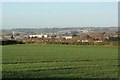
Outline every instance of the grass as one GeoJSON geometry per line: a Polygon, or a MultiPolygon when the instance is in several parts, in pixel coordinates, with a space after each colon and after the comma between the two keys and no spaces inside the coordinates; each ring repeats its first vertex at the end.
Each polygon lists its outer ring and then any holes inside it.
{"type": "Polygon", "coordinates": [[[32,45],[28,44],[26,45],[14,45],[2,46],[3,56],[3,78],[55,78],[53,77],[62,78],[117,78],[118,76],[118,47],[102,46],[89,46],[71,45],[32,45]]]}

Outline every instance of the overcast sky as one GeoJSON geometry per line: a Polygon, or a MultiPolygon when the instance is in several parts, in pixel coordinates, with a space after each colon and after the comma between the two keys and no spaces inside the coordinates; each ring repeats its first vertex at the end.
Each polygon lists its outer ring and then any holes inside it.
{"type": "Polygon", "coordinates": [[[2,25],[4,29],[19,28],[32,28],[55,27],[87,27],[106,27],[117,26],[118,24],[118,3],[116,2],[7,2],[2,4],[2,20],[3,25],[2,25]]]}

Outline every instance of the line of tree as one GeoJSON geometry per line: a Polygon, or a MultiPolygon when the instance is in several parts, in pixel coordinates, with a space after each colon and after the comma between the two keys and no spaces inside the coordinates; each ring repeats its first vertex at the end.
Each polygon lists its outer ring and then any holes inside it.
{"type": "Polygon", "coordinates": [[[7,45],[20,44],[26,44],[21,41],[11,40],[3,40],[5,41],[0,41],[0,45],[7,45]]]}

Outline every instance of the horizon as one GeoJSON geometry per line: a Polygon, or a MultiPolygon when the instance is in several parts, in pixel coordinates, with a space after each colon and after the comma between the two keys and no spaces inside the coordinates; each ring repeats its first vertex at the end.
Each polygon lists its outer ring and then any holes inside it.
{"type": "Polygon", "coordinates": [[[50,2],[52,3],[46,2],[18,2],[5,2],[7,3],[3,3],[2,6],[3,12],[1,13],[4,13],[2,18],[3,20],[3,22],[2,29],[6,29],[21,28],[61,28],[66,27],[64,28],[73,27],[118,27],[118,4],[115,2],[78,2],[71,2],[73,3],[65,2],[50,2]]]}
{"type": "Polygon", "coordinates": [[[8,30],[21,29],[51,29],[58,28],[56,29],[60,28],[64,28],[62,29],[67,28],[119,28],[116,26],[112,27],[47,27],[35,28],[8,28],[10,29],[6,28],[7,29],[4,28],[0,29],[1,30],[8,30]]]}
{"type": "Polygon", "coordinates": [[[54,28],[118,28],[118,26],[100,26],[96,27],[90,26],[82,26],[78,27],[35,27],[37,28],[33,27],[25,27],[13,28],[0,28],[3,29],[7,29],[5,30],[9,29],[7,30],[14,29],[38,29],[51,28],[51,29],[54,28]]]}

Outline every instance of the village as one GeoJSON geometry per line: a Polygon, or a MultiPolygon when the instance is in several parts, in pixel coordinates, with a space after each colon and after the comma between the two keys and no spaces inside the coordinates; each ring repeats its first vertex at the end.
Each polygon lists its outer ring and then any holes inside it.
{"type": "Polygon", "coordinates": [[[119,38],[119,34],[120,34],[118,30],[116,29],[118,28],[106,28],[106,31],[105,29],[97,30],[99,29],[89,28],[80,29],[76,28],[69,28],[65,29],[67,28],[60,30],[58,27],[58,29],[54,29],[54,33],[52,29],[51,32],[48,32],[49,30],[45,32],[43,29],[43,33],[39,32],[35,31],[37,32],[33,32],[27,31],[29,32],[22,31],[22,32],[19,30],[12,30],[9,32],[3,32],[5,31],[1,32],[4,33],[0,36],[0,40],[6,42],[4,41],[10,40],[8,41],[13,40],[20,42],[32,44],[69,44],[86,45],[118,45],[119,38]],[[57,30],[59,29],[59,31],[57,30]]]}

